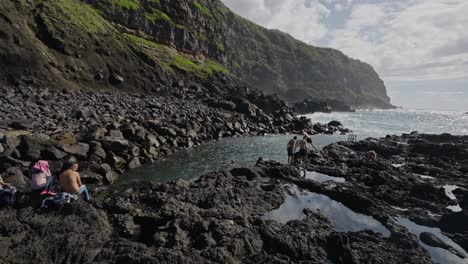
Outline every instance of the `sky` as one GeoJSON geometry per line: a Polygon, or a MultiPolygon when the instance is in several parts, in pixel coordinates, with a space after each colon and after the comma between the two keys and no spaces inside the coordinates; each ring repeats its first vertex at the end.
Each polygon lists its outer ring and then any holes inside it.
{"type": "Polygon", "coordinates": [[[229,8],[238,14],[267,28],[281,30],[306,43],[315,46],[336,48],[353,58],[370,63],[384,81],[393,104],[409,108],[427,108],[429,105],[431,110],[468,110],[468,14],[468,0],[222,0],[229,8]],[[422,95],[423,92],[425,100],[410,100],[409,95],[422,95]]]}

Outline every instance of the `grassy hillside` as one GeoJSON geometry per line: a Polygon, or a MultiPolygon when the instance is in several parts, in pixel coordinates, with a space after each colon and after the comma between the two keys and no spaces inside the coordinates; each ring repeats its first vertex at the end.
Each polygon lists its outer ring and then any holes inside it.
{"type": "Polygon", "coordinates": [[[338,99],[352,105],[364,105],[385,106],[389,101],[382,81],[369,65],[349,58],[337,50],[311,47],[279,31],[265,29],[233,13],[217,0],[51,0],[19,1],[5,0],[0,7],[0,59],[3,65],[0,72],[0,81],[9,83],[22,82],[35,82],[55,86],[63,86],[99,88],[114,88],[117,83],[120,89],[149,91],[162,86],[171,87],[182,79],[201,83],[219,73],[244,82],[268,93],[277,93],[292,102],[308,97],[319,99],[338,99]]]}

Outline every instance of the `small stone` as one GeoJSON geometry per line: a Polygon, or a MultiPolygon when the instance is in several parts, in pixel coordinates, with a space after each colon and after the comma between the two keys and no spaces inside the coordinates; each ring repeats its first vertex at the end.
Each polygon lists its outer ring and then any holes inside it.
{"type": "Polygon", "coordinates": [[[113,84],[116,85],[123,83],[126,80],[123,77],[117,74],[112,74],[110,77],[109,81],[113,84]]]}

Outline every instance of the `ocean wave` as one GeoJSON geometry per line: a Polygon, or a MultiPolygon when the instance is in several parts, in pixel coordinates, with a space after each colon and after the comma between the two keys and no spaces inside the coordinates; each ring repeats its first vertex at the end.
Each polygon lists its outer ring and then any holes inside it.
{"type": "Polygon", "coordinates": [[[342,112],[330,113],[318,113],[306,115],[314,122],[326,123],[332,120],[338,120],[345,126],[353,130],[362,137],[380,137],[389,134],[397,134],[408,133],[412,131],[417,131],[421,133],[435,133],[433,134],[447,133],[464,135],[468,134],[468,115],[464,115],[462,112],[452,111],[439,111],[419,109],[395,109],[387,110],[370,109],[366,110],[361,110],[351,113],[342,112]]]}

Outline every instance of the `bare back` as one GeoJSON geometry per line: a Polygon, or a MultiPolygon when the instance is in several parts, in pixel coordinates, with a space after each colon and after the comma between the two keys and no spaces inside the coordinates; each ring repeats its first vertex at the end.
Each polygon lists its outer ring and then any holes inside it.
{"type": "Polygon", "coordinates": [[[81,184],[81,180],[79,174],[75,171],[74,171],[70,169],[65,171],[60,174],[60,185],[64,192],[72,193],[76,193],[79,192],[81,184]]]}

